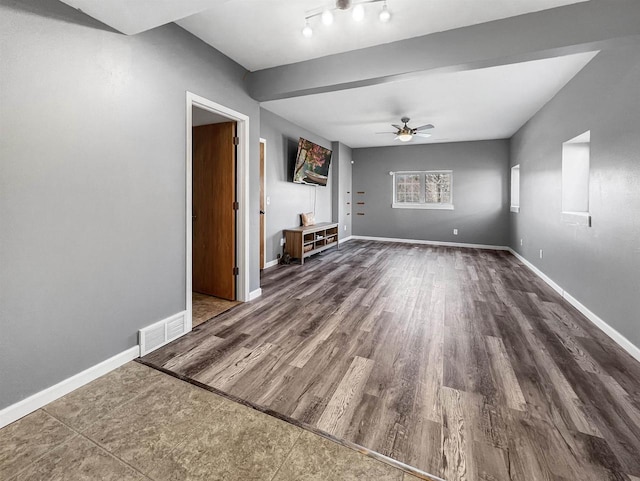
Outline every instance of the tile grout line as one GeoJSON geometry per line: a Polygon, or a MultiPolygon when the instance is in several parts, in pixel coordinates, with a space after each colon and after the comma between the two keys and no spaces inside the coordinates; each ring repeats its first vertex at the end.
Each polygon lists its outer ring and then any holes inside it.
{"type": "MultiPolygon", "coordinates": [[[[97,447],[98,448],[106,453],[111,457],[119,461],[128,466],[138,473],[144,476],[145,478],[152,479],[152,478],[143,472],[133,466],[126,461],[121,458],[107,449],[99,443],[85,435],[80,431],[70,425],[47,412],[47,414],[56,420],[75,433],[74,436],[72,436],[67,440],[57,446],[60,446],[64,444],[68,441],[77,437],[81,437],[97,447]]],[[[52,452],[51,450],[46,453],[52,452]]],[[[38,460],[42,458],[41,456],[38,460]]],[[[117,406],[119,407],[123,405],[117,406]]]]}
{"type": "MultiPolygon", "coordinates": [[[[127,461],[121,458],[116,453],[110,452],[107,448],[97,441],[90,438],[82,433],[78,433],[82,436],[115,458],[119,460],[139,473],[151,481],[157,480],[149,474],[144,473],[144,472],[132,465],[127,461]]],[[[185,433],[182,438],[175,444],[169,452],[172,453],[177,449],[185,444],[189,441],[189,434],[185,433]]],[[[127,404],[146,393],[142,392],[135,396],[128,402],[121,404],[118,408],[127,404]]],[[[221,407],[222,403],[217,403],[210,412],[212,413],[218,411],[221,407]]],[[[177,385],[175,390],[178,390],[177,385]]],[[[158,376],[162,378],[162,375],[158,376]]]]}
{"type": "MultiPolygon", "coordinates": [[[[47,414],[60,422],[74,431],[80,434],[87,430],[95,424],[103,418],[99,417],[92,422],[87,425],[82,431],[72,426],[62,419],[47,410],[47,406],[56,401],[52,401],[40,409],[47,413],[47,414]]],[[[142,391],[127,400],[113,407],[110,412],[119,409],[137,399],[145,393],[145,391],[142,391]]],[[[110,373],[108,373],[95,380],[105,377],[110,373]]],[[[74,392],[85,387],[82,386],[76,390],[71,392],[74,392]]],[[[128,362],[134,362],[134,360],[128,362]]],[[[143,380],[147,381],[148,379],[143,380]]]]}
{"type": "Polygon", "coordinates": [[[289,458],[294,449],[298,443],[303,433],[303,429],[300,429],[300,432],[294,443],[292,445],[287,454],[284,458],[283,461],[277,469],[274,474],[270,479],[269,477],[269,481],[273,481],[276,477],[289,458]]]}
{"type": "Polygon", "coordinates": [[[111,457],[119,461],[123,464],[129,467],[135,471],[143,476],[145,478],[154,481],[151,476],[143,472],[125,460],[108,450],[104,447],[95,441],[80,433],[80,436],[88,441],[99,449],[104,452],[111,457]]]}
{"type": "MultiPolygon", "coordinates": [[[[75,433],[70,439],[79,436],[87,440],[114,458],[120,461],[148,479],[153,480],[150,475],[146,474],[135,467],[128,462],[109,450],[100,443],[84,434],[89,428],[101,420],[102,417],[97,419],[88,425],[81,431],[69,424],[64,420],[47,411],[46,412],[46,406],[40,409],[46,414],[75,433]]],[[[113,411],[131,403],[146,393],[144,390],[129,399],[114,407],[111,411],[113,411]]],[[[186,441],[186,438],[177,443],[173,449],[175,449],[186,441]]],[[[220,408],[221,402],[215,406],[211,412],[217,411],[220,408]]],[[[53,448],[38,458],[38,460],[50,452],[56,448],[53,448]]],[[[157,372],[157,370],[145,365],[147,367],[157,372]]],[[[159,376],[152,376],[155,377],[162,377],[161,371],[159,376]]],[[[29,466],[34,463],[30,463],[29,466]]]]}
{"type": "Polygon", "coordinates": [[[71,430],[74,433],[62,442],[58,444],[44,452],[43,454],[34,459],[21,469],[12,476],[9,481],[15,480],[18,476],[58,447],[62,445],[69,440],[73,439],[79,435],[79,433],[48,413],[43,411],[41,408],[33,413],[30,413],[28,416],[42,410],[46,416],[47,415],[67,428],[71,430]]]}

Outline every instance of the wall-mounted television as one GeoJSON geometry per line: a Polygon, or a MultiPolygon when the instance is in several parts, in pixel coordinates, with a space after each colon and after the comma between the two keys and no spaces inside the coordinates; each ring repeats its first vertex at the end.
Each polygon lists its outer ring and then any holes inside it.
{"type": "Polygon", "coordinates": [[[326,186],[327,184],[329,167],[332,156],[332,151],[303,138],[299,138],[293,178],[293,182],[305,184],[326,186]]]}

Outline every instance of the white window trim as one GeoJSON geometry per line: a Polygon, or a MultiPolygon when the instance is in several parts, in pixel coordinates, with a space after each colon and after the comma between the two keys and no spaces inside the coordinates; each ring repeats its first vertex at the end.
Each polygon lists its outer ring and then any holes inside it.
{"type": "Polygon", "coordinates": [[[391,208],[400,209],[423,209],[430,210],[428,209],[437,210],[454,210],[454,204],[434,203],[426,203],[422,204],[408,203],[393,203],[391,208]]]}
{"type": "Polygon", "coordinates": [[[454,210],[454,206],[453,202],[448,203],[401,203],[395,202],[396,196],[396,174],[419,174],[423,176],[430,173],[447,173],[451,175],[450,194],[451,200],[453,201],[453,189],[454,183],[452,170],[432,170],[424,171],[413,170],[409,171],[405,171],[389,172],[392,177],[392,203],[391,207],[395,209],[411,209],[434,210],[454,210]]]}

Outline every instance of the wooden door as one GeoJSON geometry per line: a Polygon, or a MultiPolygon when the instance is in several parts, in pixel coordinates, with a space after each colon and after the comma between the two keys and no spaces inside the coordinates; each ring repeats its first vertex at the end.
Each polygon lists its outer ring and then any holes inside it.
{"type": "Polygon", "coordinates": [[[265,192],[265,143],[260,141],[260,208],[259,206],[260,214],[260,269],[265,269],[265,198],[264,200],[265,192]]]}
{"type": "Polygon", "coordinates": [[[235,122],[198,126],[193,128],[193,291],[235,301],[235,212],[234,208],[236,176],[235,169],[235,147],[233,141],[235,134],[235,122]]]}

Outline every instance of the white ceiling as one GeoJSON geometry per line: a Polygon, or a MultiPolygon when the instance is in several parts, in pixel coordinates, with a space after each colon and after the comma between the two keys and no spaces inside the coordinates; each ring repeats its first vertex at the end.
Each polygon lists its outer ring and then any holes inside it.
{"type": "Polygon", "coordinates": [[[387,0],[392,16],[392,21],[384,25],[377,20],[381,3],[366,5],[367,15],[364,21],[355,23],[348,12],[336,12],[334,24],[330,27],[322,25],[319,18],[311,19],[314,35],[310,40],[300,35],[305,16],[308,12],[335,5],[335,0],[82,0],[61,0],[69,5],[125,34],[132,35],[175,21],[184,28],[222,52],[251,71],[272,67],[452,29],[580,2],[588,0],[387,0]]]}
{"type": "Polygon", "coordinates": [[[128,35],[136,34],[194,14],[220,5],[229,0],[85,0],[61,0],[65,3],[79,10],[119,31],[128,35]]]}
{"type": "Polygon", "coordinates": [[[388,0],[388,5],[393,14],[391,22],[382,25],[377,18],[381,3],[366,5],[367,17],[360,24],[353,21],[349,12],[336,12],[334,25],[327,27],[322,25],[319,18],[312,19],[314,34],[309,40],[301,35],[306,12],[315,10],[319,7],[335,5],[335,0],[230,0],[213,8],[180,20],[178,24],[225,54],[251,71],[272,67],[433,33],[580,2],[586,0],[388,0]]]}
{"type": "Polygon", "coordinates": [[[509,138],[546,103],[595,56],[596,52],[585,53],[462,72],[427,74],[413,79],[360,88],[266,102],[261,106],[329,140],[338,140],[353,148],[395,145],[403,145],[390,134],[382,135],[375,132],[393,131],[391,123],[400,123],[400,118],[405,115],[411,118],[410,126],[415,127],[429,123],[435,124],[431,139],[414,137],[411,143],[435,143],[509,138]]]}
{"type": "MultiPolygon", "coordinates": [[[[313,20],[314,36],[308,40],[300,34],[305,13],[336,3],[332,0],[61,0],[123,33],[134,34],[174,21],[248,69],[253,71],[353,50],[580,2],[588,0],[387,0],[393,16],[391,23],[383,24],[376,19],[381,3],[367,5],[367,19],[355,24],[348,12],[337,12],[335,24],[327,28],[317,19],[313,20]]],[[[413,143],[451,142],[510,137],[590,60],[594,54],[578,54],[535,61],[454,73],[424,73],[410,80],[396,81],[373,86],[266,102],[262,106],[289,120],[330,140],[338,140],[352,147],[395,145],[392,135],[375,135],[379,131],[391,131],[389,124],[396,123],[405,115],[412,118],[411,127],[433,122],[436,128],[431,139],[414,138],[413,143]]]]}

